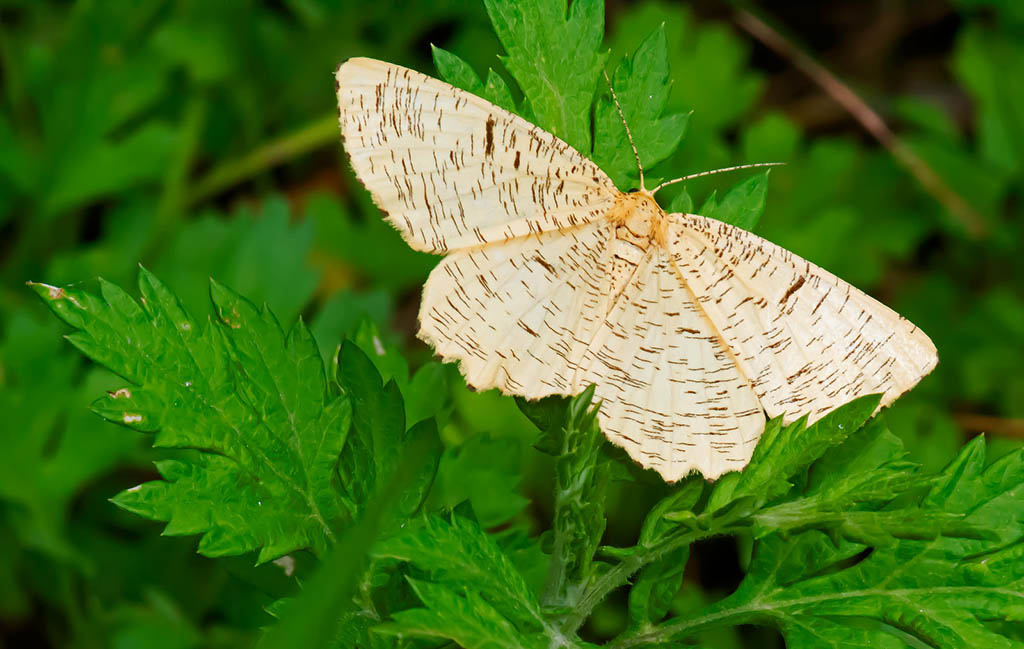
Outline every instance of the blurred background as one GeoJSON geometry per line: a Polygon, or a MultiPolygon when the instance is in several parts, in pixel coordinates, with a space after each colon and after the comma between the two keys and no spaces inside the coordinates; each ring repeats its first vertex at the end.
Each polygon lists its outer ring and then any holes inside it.
{"type": "MultiPolygon", "coordinates": [[[[452,50],[484,73],[502,51],[477,0],[209,2],[0,1],[0,517],[0,647],[247,647],[271,620],[262,607],[295,587],[276,565],[253,568],[254,556],[212,560],[195,555],[195,538],[161,537],[159,525],[122,512],[106,500],[128,486],[156,477],[148,438],[99,420],[86,406],[119,380],[87,363],[61,338],[63,329],[24,286],[26,280],[94,285],[100,276],[130,288],[140,262],[170,284],[194,313],[207,313],[209,276],[272,308],[284,324],[304,316],[326,355],[367,317],[418,367],[431,353],[413,337],[420,286],[437,259],[412,252],[381,219],[347,166],[337,132],[332,71],[347,56],[373,56],[432,73],[430,43],[452,50]]],[[[1024,4],[1016,0],[879,0],[763,2],[743,8],[720,2],[669,3],[608,1],[606,37],[610,67],[664,21],[674,84],[667,112],[694,111],[684,142],[662,175],[679,175],[742,162],[785,161],[771,175],[767,210],[756,231],[875,295],[922,327],[939,347],[940,367],[885,414],[914,461],[936,470],[969,438],[986,431],[995,455],[1019,444],[1024,430],[1024,4]],[[844,82],[863,103],[842,94],[844,82]]],[[[470,392],[450,367],[446,446],[436,490],[444,504],[470,499],[483,524],[538,534],[549,525],[551,462],[530,447],[535,432],[508,398],[470,392]]],[[[742,577],[744,546],[727,539],[697,549],[677,609],[721,595],[742,577]]],[[[611,489],[606,544],[632,543],[640,517],[666,487],[651,479],[611,489]]],[[[614,598],[596,613],[586,633],[597,641],[621,628],[623,611],[614,598]]],[[[707,640],[715,647],[765,646],[771,634],[742,628],[707,640]]],[[[738,179],[721,176],[688,186],[696,201],[738,179]]]]}

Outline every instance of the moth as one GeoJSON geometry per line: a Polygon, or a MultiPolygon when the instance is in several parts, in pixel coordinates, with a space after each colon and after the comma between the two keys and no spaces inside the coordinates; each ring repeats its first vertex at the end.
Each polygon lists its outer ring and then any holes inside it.
{"type": "Polygon", "coordinates": [[[352,167],[388,220],[414,249],[445,256],[426,281],[419,313],[419,335],[444,361],[457,361],[468,385],[536,399],[550,395],[576,395],[592,383],[600,403],[599,422],[608,439],[671,483],[697,470],[709,480],[747,465],[768,418],[781,415],[786,423],[806,415],[811,422],[856,397],[881,392],[883,407],[913,386],[937,364],[936,348],[923,332],[891,309],[821,268],[749,232],[697,214],[666,213],[653,198],[660,187],[635,191],[622,193],[599,167],[558,137],[481,98],[409,69],[365,57],[343,62],[336,74],[341,133],[352,167]]]}

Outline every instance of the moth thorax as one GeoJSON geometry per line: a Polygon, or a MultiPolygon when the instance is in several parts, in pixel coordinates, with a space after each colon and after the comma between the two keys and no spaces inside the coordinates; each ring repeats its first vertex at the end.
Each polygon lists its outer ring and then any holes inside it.
{"type": "Polygon", "coordinates": [[[664,212],[651,195],[641,192],[636,192],[627,194],[621,194],[610,216],[617,225],[617,231],[619,238],[625,238],[649,245],[651,241],[661,243],[664,239],[664,212]]]}

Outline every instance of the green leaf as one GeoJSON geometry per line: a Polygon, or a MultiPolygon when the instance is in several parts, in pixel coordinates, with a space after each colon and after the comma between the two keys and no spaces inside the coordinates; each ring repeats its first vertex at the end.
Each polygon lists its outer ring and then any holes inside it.
{"type": "Polygon", "coordinates": [[[517,113],[515,103],[510,90],[504,79],[493,69],[489,68],[484,88],[484,98],[501,107],[510,112],[517,113]]]}
{"type": "Polygon", "coordinates": [[[342,345],[337,363],[338,381],[345,389],[352,404],[353,424],[348,444],[339,469],[347,495],[356,504],[366,502],[376,487],[378,477],[390,474],[398,458],[405,429],[404,404],[397,384],[393,379],[383,386],[380,373],[366,354],[354,342],[346,341],[342,345]]]}
{"type": "Polygon", "coordinates": [[[476,73],[468,63],[454,54],[432,45],[432,50],[434,63],[442,79],[454,86],[472,93],[489,101],[510,112],[516,113],[516,107],[510,91],[504,80],[492,69],[488,70],[486,84],[482,83],[476,73]]]}
{"type": "Polygon", "coordinates": [[[751,498],[758,503],[768,503],[789,491],[792,485],[789,479],[816,459],[827,449],[840,443],[860,428],[874,412],[880,399],[879,395],[869,395],[855,400],[833,411],[810,426],[802,419],[784,427],[778,417],[768,422],[755,450],[750,463],[743,472],[727,474],[716,486],[709,499],[707,510],[713,512],[745,497],[751,498]]]}
{"type": "Polygon", "coordinates": [[[390,321],[394,307],[392,298],[388,293],[382,290],[363,292],[344,290],[335,294],[322,304],[311,324],[310,328],[322,352],[332,357],[343,339],[352,337],[365,320],[378,324],[390,321]]]}
{"type": "Polygon", "coordinates": [[[401,237],[398,231],[381,218],[368,192],[360,190],[355,196],[361,203],[363,217],[343,207],[336,198],[322,193],[314,193],[308,199],[304,219],[314,223],[316,248],[317,253],[342,262],[345,273],[355,272],[358,276],[372,280],[374,287],[395,291],[421,285],[437,262],[437,257],[413,250],[401,237]]]}
{"type": "Polygon", "coordinates": [[[795,544],[773,536],[758,548],[747,579],[732,599],[732,604],[758,605],[780,620],[784,634],[801,640],[811,629],[824,640],[845,647],[856,646],[871,647],[893,642],[885,626],[856,631],[851,638],[842,619],[869,618],[893,625],[919,642],[933,646],[1009,647],[1020,646],[987,625],[988,619],[1018,619],[1024,599],[1020,589],[1024,581],[1024,549],[1022,545],[1024,505],[1018,494],[1024,487],[1024,457],[1019,450],[985,469],[984,442],[980,439],[966,446],[961,454],[939,477],[939,482],[921,502],[921,510],[965,514],[969,522],[995,534],[988,540],[938,537],[927,540],[901,540],[889,547],[877,547],[869,555],[847,567],[842,566],[851,549],[828,550],[819,537],[811,535],[795,544]],[[826,559],[798,573],[792,559],[796,550],[813,551],[816,547],[826,559]],[[839,568],[830,573],[827,566],[839,568]]]}
{"type": "Polygon", "coordinates": [[[639,545],[648,548],[653,547],[669,535],[677,526],[665,521],[666,517],[669,513],[677,515],[681,512],[688,512],[693,509],[703,492],[704,480],[696,475],[688,478],[654,506],[644,519],[640,534],[639,545]]]}
{"type": "MultiPolygon", "coordinates": [[[[642,42],[633,55],[622,60],[611,77],[611,82],[636,146],[643,169],[648,170],[672,154],[681,141],[689,115],[680,113],[662,117],[670,92],[668,57],[664,25],[655,30],[642,42]]],[[[627,190],[638,185],[638,174],[635,158],[621,117],[609,94],[605,94],[595,107],[595,127],[594,160],[612,179],[620,189],[627,190]]]]}
{"type": "Polygon", "coordinates": [[[540,633],[524,634],[519,632],[486,601],[472,590],[458,590],[446,586],[410,579],[410,583],[425,607],[403,610],[392,615],[394,622],[377,627],[377,632],[405,636],[448,639],[463,647],[485,649],[541,649],[550,646],[550,639],[540,633]]]}
{"type": "Polygon", "coordinates": [[[832,491],[850,491],[845,515],[890,523],[902,516],[917,523],[918,529],[889,526],[852,540],[816,528],[794,533],[783,526],[757,541],[747,576],[732,595],[702,610],[655,626],[640,626],[617,641],[624,646],[688,639],[711,618],[724,625],[762,624],[780,627],[789,646],[855,648],[921,646],[964,647],[1019,647],[992,620],[1018,621],[1024,604],[1024,499],[1024,451],[1017,450],[986,467],[984,440],[974,439],[924,490],[901,463],[899,445],[880,424],[833,450],[821,462],[822,475],[809,477],[804,493],[811,496],[832,491]],[[959,517],[964,528],[976,532],[969,536],[949,536],[934,522],[959,517]]]}
{"type": "MultiPolygon", "coordinates": [[[[684,544],[674,548],[643,567],[629,592],[628,609],[630,626],[634,628],[645,627],[664,618],[682,583],[683,572],[689,557],[689,544],[684,544]]],[[[692,511],[703,491],[704,481],[702,477],[694,476],[687,479],[653,507],[643,521],[638,546],[639,552],[648,551],[669,540],[673,532],[679,530],[679,525],[666,520],[666,515],[672,513],[678,518],[680,513],[684,512],[692,516],[692,511]]]]}
{"type": "Polygon", "coordinates": [[[520,494],[522,445],[516,438],[477,434],[460,445],[448,448],[442,458],[436,487],[432,497],[437,507],[450,509],[466,501],[470,501],[474,513],[482,526],[487,530],[507,523],[522,511],[531,502],[520,494]]]}
{"type": "Polygon", "coordinates": [[[978,122],[981,154],[985,162],[1001,172],[1009,172],[1019,178],[1024,169],[1024,89],[1024,82],[1015,74],[1006,75],[1006,71],[1019,69],[1024,62],[1024,47],[1019,39],[1008,38],[1005,34],[997,30],[983,28],[976,24],[966,29],[959,35],[954,63],[957,76],[970,91],[980,111],[978,122]]]}
{"type": "Polygon", "coordinates": [[[351,341],[371,360],[383,382],[387,383],[393,381],[401,388],[407,388],[409,381],[409,363],[395,345],[385,342],[385,338],[374,323],[365,320],[360,323],[355,332],[351,337],[351,341]]]}
{"type": "Polygon", "coordinates": [[[432,486],[438,470],[442,448],[435,419],[431,418],[422,420],[413,425],[402,437],[399,452],[411,447],[420,449],[419,460],[419,471],[405,478],[409,482],[396,507],[398,525],[404,524],[404,518],[410,516],[419,511],[432,486]]]}
{"type": "Polygon", "coordinates": [[[149,122],[144,126],[116,141],[100,141],[88,143],[90,148],[77,152],[77,156],[64,162],[55,183],[45,194],[44,209],[49,213],[56,213],[78,204],[109,194],[124,191],[132,186],[157,180],[163,176],[171,158],[176,136],[174,128],[159,122],[149,122]]]}
{"type": "Polygon", "coordinates": [[[405,399],[407,421],[417,422],[430,418],[437,418],[440,422],[450,409],[447,402],[448,388],[448,375],[444,366],[436,362],[431,362],[420,367],[410,380],[404,393],[405,399]]]}
{"type": "Polygon", "coordinates": [[[698,214],[705,215],[714,213],[718,206],[717,189],[708,195],[698,212],[698,214]]]}
{"type": "Polygon", "coordinates": [[[341,534],[338,542],[311,580],[303,585],[302,592],[295,598],[276,605],[274,615],[283,618],[281,623],[271,629],[258,644],[259,649],[270,649],[298,647],[346,647],[381,648],[395,646],[368,632],[380,617],[370,602],[362,602],[365,608],[353,602],[354,596],[373,574],[367,567],[370,550],[389,526],[388,521],[394,517],[403,497],[415,483],[415,477],[423,474],[429,466],[430,449],[434,441],[418,435],[404,450],[393,474],[382,476],[383,483],[364,509],[362,516],[341,534]]]}
{"type": "Polygon", "coordinates": [[[714,197],[709,197],[708,202],[701,208],[700,214],[722,221],[749,231],[754,229],[765,209],[769,170],[741,181],[729,190],[720,202],[715,201],[714,197]]]}
{"type": "Polygon", "coordinates": [[[597,82],[607,55],[599,52],[603,35],[603,0],[576,0],[567,8],[566,0],[485,0],[485,5],[496,33],[507,54],[502,61],[522,89],[537,124],[565,141],[585,155],[591,151],[590,109],[597,82]]]}
{"type": "Polygon", "coordinates": [[[408,376],[408,364],[397,348],[384,342],[376,327],[368,321],[362,321],[351,341],[345,341],[340,350],[339,365],[339,380],[353,396],[355,413],[354,426],[355,435],[351,443],[352,453],[343,455],[341,465],[342,482],[349,487],[349,494],[355,503],[362,503],[373,488],[379,476],[388,475],[402,448],[421,434],[431,438],[429,471],[418,477],[410,491],[403,498],[400,513],[409,514],[418,508],[431,484],[439,464],[441,449],[434,417],[444,409],[446,380],[443,368],[438,363],[430,363],[421,368],[411,381],[408,376]],[[408,421],[417,422],[407,431],[403,430],[408,421]],[[382,389],[382,377],[386,382],[382,389]]]}
{"type": "Polygon", "coordinates": [[[683,188],[673,199],[670,205],[669,212],[674,213],[685,213],[683,214],[693,213],[693,200],[689,193],[683,188]]]}
{"type": "Polygon", "coordinates": [[[316,346],[301,320],[286,337],[273,315],[214,282],[210,288],[219,319],[201,327],[157,278],[144,269],[139,274],[141,305],[116,286],[101,281],[102,297],[79,290],[33,285],[57,315],[77,330],[68,339],[84,353],[132,383],[97,401],[93,408],[107,419],[144,431],[156,431],[155,447],[196,449],[201,452],[184,460],[162,462],[157,466],[166,480],[147,483],[120,494],[114,502],[141,515],[168,522],[167,534],[203,534],[199,550],[210,557],[259,550],[261,562],[307,547],[321,553],[334,538],[332,526],[341,513],[341,502],[334,475],[351,417],[349,399],[330,390],[316,346]]]}
{"type": "Polygon", "coordinates": [[[673,549],[643,567],[630,590],[628,601],[628,613],[630,627],[639,628],[661,621],[666,615],[683,582],[683,574],[689,557],[690,549],[688,544],[673,549]]]}
{"type": "MultiPolygon", "coordinates": [[[[207,213],[189,222],[169,241],[159,260],[152,269],[163,281],[174,288],[184,305],[196,316],[208,314],[210,305],[207,279],[212,276],[258,304],[267,303],[281,321],[292,322],[308,304],[323,274],[309,264],[309,259],[314,243],[314,224],[295,216],[282,196],[270,196],[255,208],[245,205],[233,211],[230,219],[219,213],[207,213]]],[[[338,341],[333,341],[327,350],[331,352],[338,341]]]]}
{"type": "Polygon", "coordinates": [[[88,412],[88,403],[105,390],[114,390],[120,380],[97,367],[81,376],[77,354],[60,344],[58,323],[50,319],[40,321],[26,310],[16,310],[8,317],[0,344],[0,411],[5,414],[5,434],[0,435],[0,499],[6,511],[5,519],[12,529],[10,544],[30,548],[58,561],[69,561],[87,570],[95,565],[95,560],[69,533],[68,520],[72,505],[79,501],[87,486],[130,457],[139,447],[139,440],[88,412]]]}
{"type": "Polygon", "coordinates": [[[232,37],[230,29],[227,24],[212,21],[199,16],[191,16],[166,22],[152,35],[153,45],[158,52],[169,60],[184,67],[197,82],[204,84],[218,81],[233,73],[240,62],[237,53],[232,45],[232,37]]]}
{"type": "Polygon", "coordinates": [[[484,87],[479,77],[470,65],[458,56],[439,47],[431,45],[432,56],[434,64],[443,80],[456,87],[481,97],[484,97],[484,87]]]}
{"type": "Polygon", "coordinates": [[[752,515],[754,537],[759,538],[775,532],[796,532],[811,528],[823,530],[831,535],[866,544],[888,544],[893,538],[928,539],[939,535],[981,538],[987,531],[967,522],[962,514],[949,511],[935,511],[895,506],[893,501],[919,490],[926,481],[918,472],[918,466],[903,459],[904,453],[900,440],[889,432],[881,418],[876,418],[842,444],[831,449],[811,467],[807,481],[801,493],[779,504],[762,509],[752,515]]]}
{"type": "Polygon", "coordinates": [[[429,574],[433,581],[451,587],[475,592],[502,616],[524,628],[540,629],[545,623],[537,599],[511,561],[476,523],[453,514],[448,520],[433,516],[424,519],[421,524],[410,527],[405,531],[380,543],[375,550],[376,556],[397,559],[410,562],[429,574]]]}

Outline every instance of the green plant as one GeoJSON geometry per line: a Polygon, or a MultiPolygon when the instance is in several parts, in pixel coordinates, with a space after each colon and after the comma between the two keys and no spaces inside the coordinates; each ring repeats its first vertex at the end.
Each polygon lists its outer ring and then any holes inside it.
{"type": "Polygon", "coordinates": [[[752,623],[777,625],[793,646],[871,646],[905,637],[951,646],[1012,646],[987,620],[1010,618],[1019,610],[1024,504],[1017,494],[1024,484],[1024,452],[1017,451],[986,467],[984,441],[976,439],[945,470],[930,476],[906,459],[901,445],[880,419],[869,420],[878,398],[865,396],[812,425],[770,423],[748,468],[707,486],[698,476],[685,480],[647,514],[637,544],[625,548],[600,546],[605,523],[602,493],[615,461],[605,455],[589,391],[572,400],[553,399],[520,405],[543,430],[541,446],[556,455],[555,511],[550,554],[534,551],[530,558],[547,566],[544,586],[537,592],[524,576],[537,566],[519,566],[507,539],[482,529],[471,509],[434,510],[423,503],[437,469],[440,450],[436,422],[438,392],[428,365],[408,381],[400,361],[370,330],[340,348],[328,380],[315,343],[301,321],[286,335],[272,315],[217,284],[211,286],[217,317],[204,324],[192,318],[154,275],[140,274],[141,304],[107,283],[99,297],[84,291],[36,285],[55,313],[77,330],[68,339],[84,353],[131,381],[92,406],[104,418],[156,435],[157,446],[194,449],[194,454],[158,465],[164,479],[128,489],[113,501],[141,515],[168,522],[165,534],[203,534],[198,551],[211,557],[258,551],[261,563],[304,548],[323,556],[366,515],[368,505],[395,479],[405,480],[374,527],[380,540],[364,539],[372,558],[335,586],[355,596],[330,613],[339,637],[384,643],[375,633],[391,634],[397,647],[416,637],[445,637],[464,646],[580,646],[576,633],[605,596],[629,583],[629,627],[610,644],[617,647],[684,641],[719,626],[752,623]],[[690,544],[724,534],[747,535],[756,542],[748,574],[736,592],[704,610],[663,620],[678,589],[690,544]],[[416,463],[397,472],[403,448],[417,444],[416,463]]]}
{"type": "MultiPolygon", "coordinates": [[[[78,288],[34,287],[56,314],[76,330],[68,339],[86,355],[130,382],[97,401],[92,408],[108,420],[156,435],[154,445],[180,451],[157,465],[163,479],[132,487],[115,498],[117,505],[167,524],[166,535],[202,535],[198,551],[210,557],[258,552],[258,562],[294,561],[310,550],[320,568],[303,591],[271,607],[283,619],[262,641],[267,646],[332,642],[337,646],[434,646],[440,638],[467,647],[586,647],[587,621],[617,593],[628,588],[625,622],[608,644],[613,647],[709,642],[714,632],[746,623],[779,628],[790,647],[1018,646],[1021,603],[1024,457],[1018,449],[989,464],[981,437],[969,443],[942,470],[928,471],[911,462],[869,397],[851,403],[811,426],[771,421],[748,468],[709,485],[694,476],[673,487],[645,514],[634,544],[604,545],[607,493],[640,488],[647,481],[603,443],[590,394],[518,405],[540,431],[537,447],[555,458],[551,530],[538,537],[518,517],[524,502],[515,489],[514,472],[475,466],[502,453],[488,441],[461,441],[460,455],[442,448],[454,435],[443,367],[428,362],[410,377],[406,357],[370,324],[325,327],[318,341],[301,320],[286,332],[272,314],[217,283],[212,284],[213,318],[195,317],[154,274],[142,270],[138,302],[113,284],[101,283],[99,295],[78,288]],[[733,593],[709,604],[697,604],[680,591],[691,549],[706,538],[734,536],[753,547],[745,577],[733,593]],[[337,331],[350,333],[333,356],[320,347],[338,344],[337,331]]],[[[561,2],[488,0],[487,7],[521,97],[497,71],[481,81],[469,63],[438,47],[433,56],[444,79],[520,113],[592,155],[623,188],[635,182],[632,155],[601,80],[603,8],[596,0],[561,2]]],[[[610,75],[650,177],[670,175],[688,119],[673,106],[666,33],[658,27],[610,75]]],[[[767,174],[740,181],[718,201],[712,193],[700,211],[753,229],[766,206],[767,174]]],[[[749,151],[786,148],[796,137],[782,121],[766,121],[744,135],[749,151]]],[[[797,164],[812,169],[819,159],[837,165],[857,151],[838,145],[797,164]]],[[[332,207],[321,203],[309,206],[314,222],[331,223],[332,207]]],[[[681,191],[672,201],[680,210],[693,202],[681,191]]],[[[717,135],[712,128],[697,136],[709,148],[717,135]]]]}

